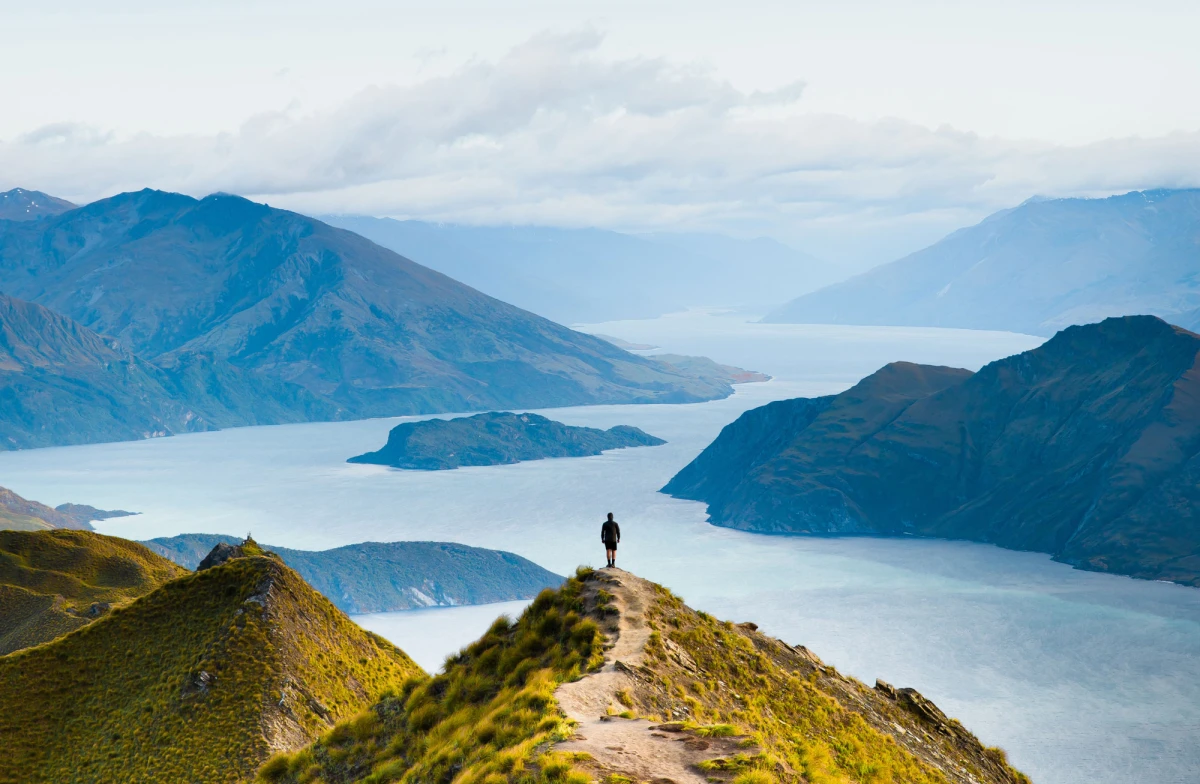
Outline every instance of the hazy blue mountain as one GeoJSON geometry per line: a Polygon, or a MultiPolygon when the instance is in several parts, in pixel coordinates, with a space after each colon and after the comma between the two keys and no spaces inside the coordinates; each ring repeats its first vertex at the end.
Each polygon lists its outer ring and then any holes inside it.
{"type": "Polygon", "coordinates": [[[143,438],[251,424],[270,424],[333,417],[337,409],[297,387],[236,367],[207,355],[184,353],[173,356],[170,366],[162,367],[137,357],[118,343],[44,307],[0,294],[0,450],[143,438]]]}
{"type": "Polygon", "coordinates": [[[73,203],[36,191],[31,191],[18,188],[0,193],[0,220],[29,221],[60,214],[76,208],[73,203]]]}
{"type": "MultiPolygon", "coordinates": [[[[321,551],[305,551],[264,545],[346,613],[384,612],[434,606],[470,605],[533,598],[544,588],[557,587],[564,579],[513,553],[442,542],[367,542],[321,551]]],[[[193,571],[217,544],[238,545],[242,538],[216,534],[185,534],[140,542],[147,548],[193,571]]]]}
{"type": "Polygon", "coordinates": [[[1109,316],[1151,314],[1192,329],[1200,320],[1200,190],[1156,190],[1098,199],[1033,200],[991,216],[978,225],[957,231],[932,246],[858,276],[795,299],[769,315],[767,322],[937,326],[1008,330],[1047,336],[1068,325],[1095,322],[1109,316]]]}
{"type": "Polygon", "coordinates": [[[161,367],[177,367],[187,356],[206,356],[301,387],[351,416],[370,416],[605,403],[690,402],[730,395],[729,385],[686,375],[496,300],[354,234],[306,217],[225,194],[201,199],[149,190],[120,195],[34,222],[0,221],[0,290],[64,314],[161,367]]]}
{"type": "Polygon", "coordinates": [[[326,216],[321,219],[356,233],[500,299],[559,322],[586,323],[627,318],[642,318],[704,305],[743,306],[764,310],[779,303],[779,292],[804,292],[830,281],[829,270],[809,256],[769,239],[743,240],[717,235],[691,234],[632,235],[597,229],[565,229],[545,227],[478,227],[356,216],[326,216]]]}
{"type": "Polygon", "coordinates": [[[1200,336],[1151,316],[1134,316],[1067,328],[1036,349],[991,363],[978,372],[894,362],[837,396],[775,402],[743,414],[662,490],[674,496],[706,502],[712,523],[741,529],[775,533],[921,535],[989,542],[1010,548],[1039,551],[1084,568],[1200,586],[1200,336]]]}

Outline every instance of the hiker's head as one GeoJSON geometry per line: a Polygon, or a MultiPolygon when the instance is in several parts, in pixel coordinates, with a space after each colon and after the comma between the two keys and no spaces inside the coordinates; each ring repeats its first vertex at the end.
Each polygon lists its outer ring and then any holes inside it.
{"type": "Polygon", "coordinates": [[[608,520],[611,521],[613,520],[614,516],[612,512],[609,512],[607,515],[608,520]]]}

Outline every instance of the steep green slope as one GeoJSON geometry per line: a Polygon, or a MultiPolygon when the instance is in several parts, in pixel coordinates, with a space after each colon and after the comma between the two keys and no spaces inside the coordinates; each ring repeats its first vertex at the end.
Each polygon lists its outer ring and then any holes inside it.
{"type": "Polygon", "coordinates": [[[660,445],[667,443],[632,426],[617,426],[604,431],[596,428],[568,426],[539,415],[529,413],[490,412],[474,416],[401,423],[391,430],[386,444],[379,450],[350,458],[347,462],[379,465],[418,470],[444,470],[467,466],[500,465],[556,457],[574,457],[598,455],[604,451],[631,447],[660,445]]]}
{"type": "Polygon", "coordinates": [[[179,353],[199,353],[297,385],[357,416],[371,416],[602,403],[688,402],[730,395],[729,385],[687,376],[494,299],[350,233],[306,217],[224,194],[201,199],[149,190],[111,197],[49,219],[22,223],[0,222],[0,291],[37,302],[114,338],[145,359],[164,365],[179,353]]]}
{"type": "Polygon", "coordinates": [[[0,531],[0,656],[16,650],[49,641],[92,622],[109,612],[112,607],[125,604],[184,574],[185,570],[134,542],[84,531],[62,530],[0,531]]]}
{"type": "Polygon", "coordinates": [[[976,738],[913,690],[871,689],[838,674],[810,654],[754,632],[752,625],[735,626],[692,611],[665,589],[616,570],[582,571],[556,591],[545,591],[515,623],[501,617],[483,637],[447,661],[445,673],[397,691],[301,752],[273,758],[259,772],[261,782],[476,784],[671,780],[681,784],[731,781],[740,784],[848,784],[852,782],[932,784],[1017,784],[1028,780],[1007,766],[1002,751],[984,748],[976,738]]]}
{"type": "MultiPolygon", "coordinates": [[[[433,606],[469,605],[532,598],[545,588],[559,585],[564,579],[515,554],[442,542],[367,542],[321,551],[306,551],[263,545],[301,575],[307,582],[347,613],[387,612],[433,606]]],[[[239,537],[211,534],[187,534],[145,541],[141,544],[187,568],[194,568],[219,543],[238,544],[239,537]]]]}
{"type": "Polygon", "coordinates": [[[298,748],[335,722],[355,715],[384,691],[422,674],[407,656],[384,641],[360,629],[277,559],[258,556],[235,559],[219,567],[176,579],[94,623],[49,644],[0,657],[0,730],[5,752],[0,758],[0,782],[243,782],[271,752],[298,748]]]}
{"type": "Polygon", "coordinates": [[[1200,586],[1200,336],[1143,315],[1066,329],[1037,349],[989,364],[977,373],[899,363],[888,366],[832,400],[792,401],[750,412],[724,430],[718,439],[663,489],[671,495],[708,502],[711,522],[736,528],[783,533],[847,533],[910,534],[967,539],[1050,553],[1057,559],[1085,568],[1200,586]],[[788,418],[792,410],[812,411],[816,416],[788,418]]]}
{"type": "Polygon", "coordinates": [[[161,366],[143,360],[114,341],[44,307],[0,294],[0,450],[145,438],[238,425],[279,423],[335,417],[337,408],[314,397],[301,388],[239,369],[208,354],[183,353],[164,359],[161,366]]]}

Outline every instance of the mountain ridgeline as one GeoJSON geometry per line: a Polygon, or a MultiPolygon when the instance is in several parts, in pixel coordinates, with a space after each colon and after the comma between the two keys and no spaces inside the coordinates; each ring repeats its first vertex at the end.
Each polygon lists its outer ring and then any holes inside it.
{"type": "Polygon", "coordinates": [[[223,194],[200,199],[149,190],[121,195],[36,220],[0,221],[0,328],[17,346],[0,359],[0,395],[14,403],[0,417],[0,444],[8,448],[135,438],[237,425],[340,418],[604,403],[692,402],[730,395],[729,383],[679,371],[507,305],[348,232],[296,214],[223,194]]]}
{"type": "Polygon", "coordinates": [[[474,416],[401,423],[391,430],[386,444],[380,450],[349,458],[350,463],[386,465],[397,468],[424,470],[442,470],[468,466],[502,465],[547,458],[593,456],[608,450],[661,445],[667,443],[633,426],[616,426],[606,430],[565,425],[536,414],[503,412],[490,412],[474,416]]]}
{"type": "Polygon", "coordinates": [[[0,781],[26,784],[187,781],[199,784],[262,782],[432,782],[557,784],[669,778],[677,783],[793,784],[844,781],[869,769],[876,780],[930,784],[1027,784],[998,749],[990,749],[915,691],[879,683],[873,689],[837,673],[806,650],[691,610],[668,590],[623,572],[581,570],[554,590],[544,589],[516,622],[501,616],[481,638],[447,660],[443,674],[426,676],[401,650],[358,627],[282,562],[251,539],[215,546],[193,574],[135,543],[80,531],[0,533],[0,572],[8,582],[23,581],[35,596],[57,591],[64,614],[102,598],[113,603],[75,626],[47,629],[39,644],[0,656],[0,781]]]}
{"type": "Polygon", "coordinates": [[[31,221],[54,216],[76,208],[72,203],[41,192],[17,188],[4,192],[0,192],[0,220],[19,221],[31,221]]]}
{"type": "Polygon", "coordinates": [[[0,755],[0,781],[33,784],[64,782],[244,782],[271,753],[300,748],[341,720],[352,718],[382,694],[424,674],[401,650],[360,628],[277,559],[248,541],[225,563],[192,575],[136,544],[84,532],[6,533],[32,541],[7,549],[30,582],[40,583],[41,595],[75,585],[77,603],[112,594],[114,581],[128,589],[122,600],[72,632],[0,657],[0,737],[4,737],[4,754],[0,755]],[[132,581],[141,568],[158,570],[154,580],[132,581]]]}
{"type": "Polygon", "coordinates": [[[840,283],[797,298],[766,317],[774,322],[951,327],[1013,331],[1048,336],[1067,326],[1095,322],[1111,316],[1152,314],[1189,329],[1200,328],[1200,283],[1196,263],[1200,237],[1200,189],[1134,192],[1103,199],[1039,199],[992,215],[979,224],[956,231],[934,245],[840,283]]]}
{"type": "MultiPolygon", "coordinates": [[[[472,605],[533,598],[543,589],[561,584],[563,578],[514,553],[443,542],[366,542],[317,552],[263,545],[346,613],[390,612],[434,606],[472,605]]],[[[141,542],[149,549],[189,569],[195,569],[218,544],[237,545],[239,537],[211,534],[186,534],[141,542]]]]}
{"type": "Polygon", "coordinates": [[[1067,328],[1037,349],[988,364],[978,372],[894,362],[837,396],[776,402],[745,413],[662,489],[672,496],[707,502],[711,522],[724,526],[771,533],[923,535],[988,542],[1011,548],[1044,552],[1083,568],[1200,586],[1200,336],[1148,316],[1106,319],[1103,323],[1067,328]]]}
{"type": "Polygon", "coordinates": [[[129,516],[136,514],[122,510],[101,510],[86,504],[65,503],[53,508],[39,502],[27,499],[4,487],[0,487],[0,530],[17,530],[26,531],[47,530],[60,528],[65,529],[91,530],[93,521],[129,516]]]}
{"type": "Polygon", "coordinates": [[[447,660],[444,672],[384,697],[365,714],[338,727],[303,751],[270,759],[259,772],[259,782],[277,784],[394,782],[572,784],[595,782],[675,782],[679,784],[826,784],[855,781],[904,782],[911,784],[1028,784],[1028,779],[1008,765],[1002,750],[984,747],[970,732],[912,689],[895,689],[881,681],[874,689],[838,673],[810,652],[758,633],[754,624],[723,623],[690,609],[667,589],[614,569],[601,571],[582,570],[556,591],[546,591],[515,621],[500,617],[484,636],[447,660]]]}
{"type": "Polygon", "coordinates": [[[0,656],[52,640],[90,623],[123,605],[186,573],[184,569],[156,555],[137,543],[78,530],[24,531],[2,530],[0,534],[0,656]]]}

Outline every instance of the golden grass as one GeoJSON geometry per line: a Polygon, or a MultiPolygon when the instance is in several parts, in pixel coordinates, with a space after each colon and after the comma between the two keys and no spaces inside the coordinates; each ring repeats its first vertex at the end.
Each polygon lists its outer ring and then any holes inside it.
{"type": "Polygon", "coordinates": [[[363,631],[276,559],[252,556],[178,579],[56,641],[0,658],[0,782],[234,782],[246,780],[270,752],[264,730],[278,742],[294,744],[315,736],[333,721],[353,716],[384,692],[420,672],[400,650],[363,631]]]}
{"type": "MultiPolygon", "coordinates": [[[[702,612],[693,612],[667,590],[657,586],[659,593],[650,621],[655,628],[647,647],[647,663],[672,703],[685,705],[691,720],[685,725],[696,734],[714,736],[748,734],[762,751],[756,757],[717,762],[712,770],[744,770],[732,781],[736,784],[855,784],[947,784],[945,775],[896,743],[891,736],[873,727],[859,712],[850,709],[822,689],[816,674],[785,667],[763,652],[747,634],[702,612]],[[691,658],[698,671],[680,665],[681,655],[691,658]]],[[[976,762],[1004,760],[980,747],[977,761],[963,752],[955,762],[969,769],[976,762]]],[[[1027,781],[1023,775],[1003,765],[999,780],[1018,782],[1027,781]]],[[[663,705],[641,705],[646,712],[663,711],[663,705]]]]}
{"type": "Polygon", "coordinates": [[[585,618],[581,590],[588,571],[582,571],[556,591],[544,590],[515,623],[501,617],[482,638],[447,660],[444,673],[430,678],[412,680],[355,719],[340,725],[307,750],[271,759],[259,772],[260,781],[278,783],[387,782],[489,784],[518,781],[528,784],[587,784],[587,777],[573,769],[568,755],[546,753],[547,744],[569,737],[573,730],[559,712],[552,693],[560,683],[577,678],[603,663],[602,636],[593,620],[585,618]]]}
{"type": "Polygon", "coordinates": [[[0,655],[49,641],[93,621],[103,613],[102,606],[91,610],[94,604],[118,606],[143,595],[172,579],[185,575],[187,571],[137,543],[84,531],[56,529],[34,532],[0,531],[0,655]]]}

